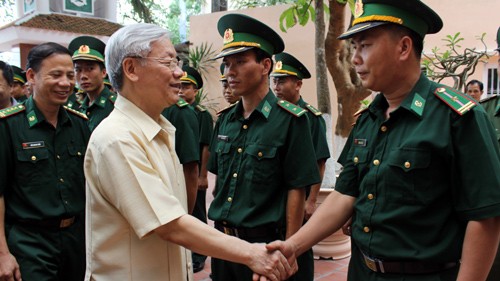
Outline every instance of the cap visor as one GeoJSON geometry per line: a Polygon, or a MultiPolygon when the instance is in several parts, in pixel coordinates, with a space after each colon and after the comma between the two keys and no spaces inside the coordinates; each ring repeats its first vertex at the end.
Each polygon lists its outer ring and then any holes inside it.
{"type": "Polygon", "coordinates": [[[286,74],[284,73],[274,72],[269,75],[272,77],[281,77],[292,76],[296,76],[294,75],[286,74]]]}
{"type": "Polygon", "coordinates": [[[345,32],[338,37],[338,39],[342,40],[351,38],[353,36],[358,33],[365,31],[369,29],[383,25],[388,24],[388,22],[367,22],[363,23],[360,23],[355,25],[350,28],[345,32]]]}
{"type": "Polygon", "coordinates": [[[255,47],[253,47],[241,46],[243,47],[239,47],[229,48],[224,50],[215,57],[214,59],[216,59],[228,56],[246,51],[251,49],[255,47]]]}

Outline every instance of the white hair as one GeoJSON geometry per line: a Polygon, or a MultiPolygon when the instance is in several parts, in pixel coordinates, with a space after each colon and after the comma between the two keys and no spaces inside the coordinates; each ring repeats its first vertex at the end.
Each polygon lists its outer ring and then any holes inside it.
{"type": "Polygon", "coordinates": [[[106,45],[105,52],[105,56],[106,68],[111,82],[114,88],[118,91],[122,90],[123,82],[123,71],[122,64],[124,59],[128,57],[144,57],[148,55],[151,50],[152,43],[162,39],[169,39],[169,32],[165,29],[153,24],[139,23],[122,27],[111,36],[106,45]]]}

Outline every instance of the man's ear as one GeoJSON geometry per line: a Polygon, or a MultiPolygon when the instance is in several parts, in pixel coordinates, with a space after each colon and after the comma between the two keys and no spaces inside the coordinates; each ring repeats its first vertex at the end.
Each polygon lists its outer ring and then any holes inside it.
{"type": "Polygon", "coordinates": [[[267,76],[268,76],[271,70],[271,59],[269,58],[265,58],[260,62],[262,62],[264,67],[264,72],[266,73],[262,73],[267,76]]]}
{"type": "Polygon", "coordinates": [[[399,44],[400,48],[400,58],[401,60],[405,60],[409,58],[412,54],[413,52],[413,42],[409,36],[403,36],[400,40],[399,44]]]}
{"type": "Polygon", "coordinates": [[[137,71],[138,71],[138,60],[134,58],[125,58],[122,63],[123,73],[125,78],[126,77],[130,80],[136,82],[139,78],[137,71]]]}

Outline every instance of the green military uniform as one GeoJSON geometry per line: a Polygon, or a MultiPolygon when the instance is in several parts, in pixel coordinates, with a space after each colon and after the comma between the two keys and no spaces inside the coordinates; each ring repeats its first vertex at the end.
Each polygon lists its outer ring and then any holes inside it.
{"type": "MultiPolygon", "coordinates": [[[[311,105],[307,103],[300,97],[296,105],[307,110],[307,114],[315,153],[317,161],[330,158],[330,154],[326,137],[326,126],[325,121],[322,117],[322,113],[311,105]]],[[[270,75],[272,77],[282,77],[293,76],[300,80],[312,78],[306,67],[298,60],[293,56],[287,53],[283,52],[275,55],[275,67],[270,75]]],[[[305,281],[314,279],[314,258],[312,249],[310,249],[297,258],[299,270],[290,280],[305,281]]],[[[307,191],[307,195],[309,195],[310,188],[308,186],[307,191]]]]}
{"type": "Polygon", "coordinates": [[[50,125],[37,107],[31,96],[25,103],[0,111],[0,159],[2,168],[0,172],[0,192],[4,197],[6,207],[5,211],[6,235],[9,249],[19,263],[23,280],[83,280],[85,267],[85,237],[84,228],[85,184],[83,169],[84,156],[90,133],[86,124],[86,117],[73,110],[60,108],[57,129],[50,125]]]}
{"type": "Polygon", "coordinates": [[[87,115],[89,119],[88,124],[90,130],[93,131],[101,121],[109,115],[114,108],[114,103],[116,99],[117,95],[110,91],[108,87],[104,87],[99,96],[91,105],[88,96],[86,96],[80,105],[77,110],[87,115]]]}
{"type": "MultiPolygon", "coordinates": [[[[320,182],[306,111],[288,102],[279,100],[269,91],[247,119],[243,117],[243,103],[238,103],[222,113],[216,123],[210,147],[209,171],[217,175],[214,199],[209,209],[208,215],[215,223],[217,229],[250,242],[267,242],[285,238],[286,222],[286,208],[288,191],[295,188],[302,188],[320,182]]],[[[269,55],[281,52],[284,47],[282,39],[268,26],[250,17],[236,14],[226,14],[219,20],[218,29],[224,40],[223,50],[217,57],[228,56],[255,48],[259,48],[269,55]]],[[[217,259],[212,259],[212,277],[214,281],[231,280],[251,280],[252,273],[249,267],[217,259]]]]}
{"type": "MultiPolygon", "coordinates": [[[[20,86],[24,86],[26,84],[27,80],[25,71],[20,68],[15,66],[11,66],[11,67],[13,71],[14,77],[13,76],[14,83],[18,83],[22,85],[20,86]]],[[[26,100],[28,98],[24,95],[21,97],[16,98],[17,102],[20,103],[26,100]]]]}
{"type": "MultiPolygon", "coordinates": [[[[79,106],[74,101],[68,101],[68,105],[71,102],[71,107],[74,108],[83,113],[89,118],[88,125],[91,131],[93,131],[101,121],[109,115],[114,108],[114,103],[116,99],[116,94],[110,91],[108,87],[105,85],[103,89],[91,104],[88,94],[84,99],[79,106]]],[[[105,44],[100,40],[91,36],[81,36],[72,40],[69,45],[68,48],[73,54],[72,58],[74,62],[81,60],[86,61],[90,61],[100,63],[104,66],[104,58],[105,44]]]]}
{"type": "MultiPolygon", "coordinates": [[[[194,101],[191,105],[194,110],[195,111],[199,127],[199,153],[200,151],[199,159],[201,165],[203,150],[203,146],[209,146],[213,131],[213,120],[212,116],[206,108],[194,101]]],[[[206,190],[198,190],[197,193],[196,200],[192,215],[206,224],[207,223],[206,190]]],[[[193,84],[195,88],[199,90],[203,87],[203,79],[197,70],[188,66],[183,66],[184,75],[181,78],[181,83],[189,84],[193,84]]],[[[193,269],[201,269],[207,257],[194,252],[192,253],[193,269]]]]}
{"type": "Polygon", "coordinates": [[[391,274],[375,273],[364,264],[362,254],[387,261],[401,261],[408,262],[423,261],[439,265],[460,261],[466,224],[471,220],[479,220],[500,215],[500,173],[500,154],[492,128],[483,109],[467,96],[436,84],[422,76],[414,88],[398,109],[391,113],[391,117],[387,119],[384,114],[389,104],[380,93],[368,108],[358,118],[344,149],[346,157],[338,160],[345,167],[336,184],[337,191],[357,198],[352,223],[352,256],[348,275],[350,280],[437,280],[456,280],[458,265],[434,274],[418,275],[391,274]]]}
{"type": "Polygon", "coordinates": [[[199,127],[196,114],[191,106],[187,102],[180,98],[176,104],[165,109],[161,114],[176,127],[175,137],[176,137],[175,149],[181,164],[184,164],[192,162],[199,162],[199,127]]]}
{"type": "MultiPolygon", "coordinates": [[[[493,124],[496,131],[496,135],[500,146],[500,98],[499,94],[494,96],[490,97],[481,101],[481,104],[484,108],[493,124]]],[[[500,280],[500,244],[495,258],[492,268],[488,277],[486,281],[495,281],[500,280]]],[[[496,51],[500,54],[500,26],[497,31],[497,47],[496,51]]],[[[500,75],[500,61],[497,74],[500,75]]]]}

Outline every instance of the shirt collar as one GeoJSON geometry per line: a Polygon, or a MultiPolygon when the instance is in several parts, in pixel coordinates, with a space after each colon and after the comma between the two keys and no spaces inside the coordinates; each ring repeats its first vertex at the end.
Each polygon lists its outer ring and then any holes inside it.
{"type": "MultiPolygon", "coordinates": [[[[272,105],[277,103],[278,99],[272,92],[269,88],[267,95],[266,93],[266,95],[261,101],[252,113],[251,116],[261,116],[267,121],[271,112],[273,108],[273,106],[272,105]]],[[[235,105],[233,109],[230,110],[228,114],[228,118],[232,119],[239,118],[242,116],[243,108],[243,104],[244,103],[240,102],[235,105]]]]}
{"type": "Polygon", "coordinates": [[[150,143],[158,134],[159,134],[161,130],[165,130],[172,136],[175,132],[175,127],[161,115],[158,123],[154,120],[138,107],[133,103],[124,97],[118,94],[115,104],[115,109],[121,112],[129,118],[133,122],[139,127],[150,143]]]}
{"type": "MultiPolygon", "coordinates": [[[[104,108],[109,97],[112,93],[111,92],[105,85],[103,89],[97,98],[92,105],[104,108]]],[[[82,103],[84,106],[88,107],[92,106],[88,103],[90,103],[88,95],[85,95],[85,97],[82,103]]]]}
{"type": "MultiPolygon", "coordinates": [[[[33,96],[30,96],[25,102],[24,104],[26,109],[26,117],[30,128],[43,122],[47,120],[46,119],[42,112],[39,110],[33,98],[33,96]]],[[[63,106],[60,106],[58,114],[58,124],[65,125],[66,123],[71,124],[71,120],[63,106]]]]}
{"type": "MultiPolygon", "coordinates": [[[[397,110],[402,109],[410,112],[418,118],[422,120],[422,118],[426,103],[430,93],[431,82],[425,75],[421,74],[419,79],[413,88],[407,96],[402,102],[397,110]]],[[[385,110],[387,109],[388,105],[387,101],[383,95],[381,93],[375,97],[373,101],[369,107],[371,114],[383,114],[380,116],[385,116],[385,110]]]]}

